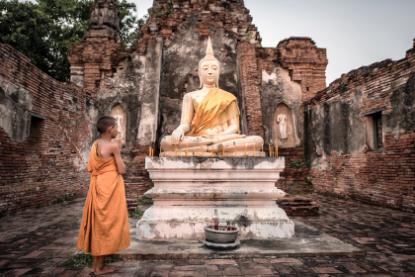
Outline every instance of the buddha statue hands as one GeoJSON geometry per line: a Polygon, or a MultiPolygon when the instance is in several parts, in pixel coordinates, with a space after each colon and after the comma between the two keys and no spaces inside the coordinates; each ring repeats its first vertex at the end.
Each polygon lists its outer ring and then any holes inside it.
{"type": "Polygon", "coordinates": [[[161,156],[180,156],[187,155],[202,156],[265,156],[262,151],[263,139],[258,136],[248,136],[240,134],[239,121],[239,110],[236,98],[233,94],[220,89],[218,86],[220,73],[220,63],[214,56],[210,37],[207,46],[206,55],[199,63],[199,67],[200,89],[186,94],[183,99],[180,125],[172,132],[172,135],[164,137],[161,142],[161,156]]]}
{"type": "Polygon", "coordinates": [[[183,138],[187,130],[186,129],[185,131],[186,127],[182,125],[180,125],[172,132],[171,139],[172,144],[177,145],[178,145],[183,138]]]}

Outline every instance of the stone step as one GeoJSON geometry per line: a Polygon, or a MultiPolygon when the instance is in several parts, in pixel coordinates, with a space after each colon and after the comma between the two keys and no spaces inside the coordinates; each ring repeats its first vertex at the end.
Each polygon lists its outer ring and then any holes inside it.
{"type": "Polygon", "coordinates": [[[138,201],[137,203],[137,198],[127,198],[127,207],[128,211],[134,211],[136,209],[137,205],[138,201]]]}
{"type": "Polygon", "coordinates": [[[126,181],[124,182],[127,187],[127,185],[130,186],[146,186],[151,184],[148,182],[134,182],[126,181]]]}
{"type": "Polygon", "coordinates": [[[283,208],[289,216],[298,216],[302,217],[309,216],[318,216],[319,212],[319,207],[317,206],[309,206],[291,207],[281,206],[281,208],[283,208]]]}
{"type": "Polygon", "coordinates": [[[281,208],[285,210],[289,217],[290,216],[317,216],[319,213],[319,205],[314,201],[310,198],[309,198],[302,196],[298,196],[288,195],[283,198],[279,200],[277,200],[277,203],[281,208]]]}
{"type": "Polygon", "coordinates": [[[150,183],[152,182],[148,179],[143,177],[144,178],[124,178],[124,182],[127,183],[127,182],[130,183],[150,183]]]}
{"type": "Polygon", "coordinates": [[[126,175],[125,179],[138,180],[148,180],[148,178],[146,174],[147,173],[142,173],[144,174],[132,174],[126,175]]]}
{"type": "Polygon", "coordinates": [[[129,178],[135,178],[135,177],[139,178],[143,178],[148,174],[145,172],[133,172],[135,173],[130,173],[126,174],[126,177],[129,178]]]}
{"type": "Polygon", "coordinates": [[[279,202],[279,204],[284,205],[296,206],[300,206],[307,205],[312,203],[312,201],[293,201],[287,200],[283,198],[279,202]]]}

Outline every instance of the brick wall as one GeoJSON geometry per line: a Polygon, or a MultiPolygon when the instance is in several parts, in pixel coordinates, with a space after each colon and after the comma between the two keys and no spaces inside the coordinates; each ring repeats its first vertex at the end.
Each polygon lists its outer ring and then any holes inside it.
{"type": "Polygon", "coordinates": [[[317,48],[315,43],[312,39],[305,37],[291,37],[280,42],[277,47],[278,59],[279,63],[285,68],[289,70],[292,80],[300,83],[304,94],[304,99],[310,99],[319,91],[326,87],[326,78],[325,74],[326,68],[328,62],[326,54],[326,49],[322,48],[317,48]]]}
{"type": "Polygon", "coordinates": [[[306,164],[304,156],[304,150],[303,146],[300,146],[292,148],[279,148],[279,156],[285,157],[285,168],[281,175],[282,179],[278,181],[278,187],[282,189],[286,192],[290,194],[301,194],[308,193],[313,190],[312,186],[309,182],[309,169],[306,164]]]}
{"type": "Polygon", "coordinates": [[[386,145],[383,153],[372,152],[348,154],[341,155],[337,153],[333,153],[327,157],[327,167],[324,171],[317,168],[312,168],[311,172],[312,182],[317,190],[324,193],[334,194],[344,197],[350,197],[361,201],[398,208],[411,210],[415,210],[415,177],[414,173],[415,163],[415,133],[401,135],[399,140],[390,135],[385,136],[386,145]]]}
{"type": "Polygon", "coordinates": [[[87,93],[74,86],[57,81],[41,71],[30,63],[29,59],[6,44],[0,44],[0,110],[2,110],[2,126],[12,126],[5,129],[0,127],[0,214],[39,206],[73,197],[84,192],[87,184],[85,165],[81,159],[86,159],[89,145],[90,128],[86,114],[87,93]],[[7,104],[18,106],[25,110],[23,119],[17,123],[13,119],[16,111],[12,109],[7,110],[7,104]],[[23,128],[28,130],[24,134],[17,137],[10,130],[19,130],[23,128]],[[22,93],[27,100],[25,105],[22,104],[22,93]]]}
{"type": "Polygon", "coordinates": [[[263,137],[264,133],[262,125],[262,111],[261,107],[260,82],[260,74],[257,63],[255,46],[247,42],[242,42],[238,44],[237,53],[237,65],[240,78],[240,82],[244,107],[246,110],[246,117],[248,133],[250,135],[258,135],[263,137]]]}
{"type": "Polygon", "coordinates": [[[388,60],[354,70],[335,81],[326,89],[320,92],[307,103],[305,119],[306,137],[306,155],[311,167],[311,175],[314,186],[320,191],[403,209],[415,209],[415,49],[410,49],[404,59],[397,61],[388,60]],[[369,141],[372,137],[368,120],[375,114],[381,114],[380,133],[380,145],[375,148],[371,146],[369,141]]]}

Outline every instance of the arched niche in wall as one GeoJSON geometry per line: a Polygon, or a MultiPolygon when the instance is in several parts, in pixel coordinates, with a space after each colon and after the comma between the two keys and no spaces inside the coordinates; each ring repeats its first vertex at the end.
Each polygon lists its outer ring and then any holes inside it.
{"type": "Polygon", "coordinates": [[[126,135],[127,119],[127,115],[123,108],[120,104],[116,104],[112,109],[111,112],[111,116],[115,118],[117,122],[118,126],[119,133],[119,137],[122,141],[124,145],[126,141],[126,135]]]}
{"type": "Polygon", "coordinates": [[[285,103],[281,103],[277,105],[276,110],[274,114],[274,118],[272,128],[272,133],[273,141],[274,145],[278,145],[279,148],[289,148],[297,146],[300,142],[298,138],[295,121],[292,111],[285,103]]]}

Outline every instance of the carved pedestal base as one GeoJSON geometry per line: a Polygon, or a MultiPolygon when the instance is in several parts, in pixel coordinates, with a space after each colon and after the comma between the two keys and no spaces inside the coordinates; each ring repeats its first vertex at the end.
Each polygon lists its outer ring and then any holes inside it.
{"type": "Polygon", "coordinates": [[[257,157],[221,158],[175,157],[151,158],[147,157],[146,166],[154,183],[154,187],[145,193],[154,200],[154,205],[147,210],[137,224],[137,234],[139,240],[161,241],[170,240],[189,240],[204,239],[204,227],[209,224],[216,218],[224,225],[228,221],[240,227],[240,240],[255,239],[267,240],[281,238],[288,238],[294,235],[294,224],[280,207],[276,204],[276,200],[280,199],[286,194],[281,190],[277,189],[275,185],[280,173],[284,168],[284,158],[263,158],[257,157]]]}

